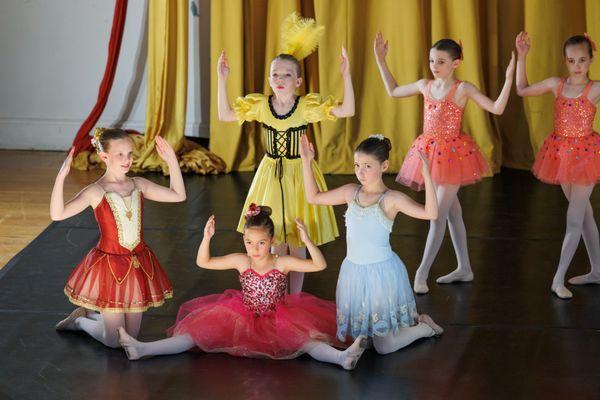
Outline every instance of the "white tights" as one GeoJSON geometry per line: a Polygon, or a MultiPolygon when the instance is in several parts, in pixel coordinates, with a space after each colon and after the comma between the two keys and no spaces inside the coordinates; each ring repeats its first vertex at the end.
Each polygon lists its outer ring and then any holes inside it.
{"type": "MultiPolygon", "coordinates": [[[[304,273],[300,272],[289,272],[289,290],[290,294],[294,294],[302,291],[303,281],[304,277],[304,273]]],[[[306,251],[306,247],[297,247],[289,246],[289,255],[300,258],[305,259],[307,258],[306,251]]],[[[274,254],[283,255],[288,255],[288,245],[284,243],[277,246],[273,246],[272,250],[274,254]]]]}
{"type": "Polygon", "coordinates": [[[414,291],[417,293],[428,293],[427,279],[430,269],[437,255],[443,241],[447,222],[448,222],[451,237],[457,259],[457,268],[449,274],[438,278],[435,282],[442,283],[449,283],[457,281],[473,281],[473,275],[468,254],[466,230],[462,216],[462,209],[457,194],[461,186],[455,185],[439,185],[436,189],[438,204],[438,219],[430,221],[430,229],[428,234],[423,256],[421,263],[416,273],[414,283],[414,291]]]}
{"type": "Polygon", "coordinates": [[[373,345],[378,354],[389,354],[405,347],[412,343],[416,340],[421,338],[434,336],[435,334],[434,330],[427,324],[421,322],[416,325],[411,327],[401,328],[395,333],[390,333],[387,335],[382,337],[378,336],[373,336],[373,345]]]}
{"type": "MultiPolygon", "coordinates": [[[[122,331],[120,333],[120,343],[125,350],[129,358],[133,360],[152,356],[178,354],[194,348],[195,344],[191,336],[187,334],[175,336],[168,338],[152,342],[139,342],[122,331]]],[[[313,341],[305,344],[302,350],[318,361],[330,363],[342,366],[346,369],[352,369],[362,354],[366,346],[366,339],[363,337],[358,337],[350,347],[343,351],[336,349],[329,345],[323,342],[313,341]]]]}
{"type": "Polygon", "coordinates": [[[591,265],[591,269],[590,273],[569,279],[569,283],[574,284],[600,283],[600,244],[598,228],[594,219],[593,212],[589,199],[593,190],[594,185],[584,186],[572,184],[566,184],[561,186],[564,193],[569,202],[567,213],[566,231],[562,246],[559,264],[552,283],[551,289],[561,298],[571,298],[572,294],[564,285],[565,275],[577,248],[582,235],[586,247],[591,265]]]}
{"type": "Polygon", "coordinates": [[[123,327],[130,336],[137,337],[139,333],[143,313],[108,313],[104,312],[100,314],[91,313],[88,317],[79,317],[74,321],[75,329],[84,331],[103,344],[112,348],[116,348],[120,347],[118,339],[118,335],[117,331],[119,327],[123,327]]]}

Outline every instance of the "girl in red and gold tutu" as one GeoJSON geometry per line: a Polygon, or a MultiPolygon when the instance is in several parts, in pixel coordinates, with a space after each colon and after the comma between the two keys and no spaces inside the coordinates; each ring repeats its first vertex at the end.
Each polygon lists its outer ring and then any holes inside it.
{"type": "Polygon", "coordinates": [[[106,165],[106,173],[94,183],[88,186],[65,204],[63,197],[64,181],[69,172],[73,156],[73,148],[59,171],[52,191],[50,209],[51,218],[56,221],[71,217],[91,206],[100,229],[100,237],[97,244],[75,268],[68,279],[64,291],[70,301],[79,307],[57,325],[56,330],[82,330],[108,347],[119,347],[117,328],[122,327],[132,336],[136,337],[139,331],[143,312],[152,307],[158,307],[168,298],[172,297],[172,286],[155,256],[143,239],[142,223],[144,199],[163,202],[180,202],[186,199],[185,188],[176,155],[168,143],[161,137],[156,138],[155,147],[160,157],[167,163],[170,173],[170,188],[164,187],[140,177],[129,178],[126,174],[132,165],[133,157],[132,143],[126,132],[120,129],[96,129],[93,143],[101,159],[106,165]]]}
{"type": "Polygon", "coordinates": [[[576,285],[595,283],[600,285],[600,245],[599,234],[589,199],[594,188],[600,179],[600,135],[593,131],[593,124],[598,102],[600,101],[600,82],[591,80],[588,75],[595,45],[587,34],[574,36],[568,39],[563,46],[563,52],[569,74],[567,78],[552,77],[531,85],[527,81],[525,65],[526,56],[530,48],[530,40],[526,32],[521,32],[516,39],[516,46],[518,55],[517,68],[517,93],[521,96],[537,96],[551,92],[555,95],[554,106],[554,130],[546,139],[536,157],[533,167],[533,172],[537,178],[546,183],[560,185],[569,203],[567,214],[566,234],[564,238],[558,267],[550,289],[560,298],[567,299],[572,297],[572,293],[564,285],[565,275],[582,236],[591,262],[591,273],[569,279],[569,283],[576,285]]]}
{"type": "Polygon", "coordinates": [[[476,86],[469,82],[457,80],[454,74],[462,59],[462,46],[450,39],[441,39],[432,46],[429,53],[429,63],[434,79],[422,79],[412,83],[399,86],[390,72],[385,59],[388,52],[388,43],[379,32],[374,40],[374,51],[379,70],[388,94],[393,97],[407,97],[420,94],[424,95],[424,114],[423,133],[414,141],[395,180],[416,190],[423,190],[422,161],[418,152],[425,153],[431,164],[431,176],[436,188],[439,210],[437,219],[431,221],[422,261],[416,273],[413,287],[415,292],[423,294],[428,292],[427,280],[430,269],[443,241],[447,220],[458,263],[456,270],[437,279],[437,283],[465,282],[474,280],[468,254],[466,231],[462,215],[462,211],[457,194],[461,186],[472,184],[480,180],[490,172],[488,164],[477,145],[472,138],[461,131],[461,123],[466,103],[470,99],[487,111],[499,115],[503,113],[509,97],[513,76],[515,61],[513,55],[506,71],[506,79],[500,95],[495,101],[480,92],[476,86]]]}
{"type": "Polygon", "coordinates": [[[237,253],[216,257],[210,256],[210,242],[215,233],[214,215],[210,217],[205,226],[203,238],[198,250],[197,265],[203,268],[216,270],[237,269],[242,290],[227,290],[221,294],[209,295],[190,300],[180,307],[175,325],[169,329],[170,338],[146,343],[137,341],[123,329],[119,329],[120,341],[129,359],[134,360],[145,357],[180,353],[192,349],[198,349],[205,352],[223,352],[234,356],[279,359],[291,359],[305,353],[319,361],[337,364],[346,369],[353,369],[366,347],[366,336],[359,336],[344,352],[333,347],[347,347],[336,339],[336,304],[302,292],[286,296],[287,277],[290,271],[313,272],[325,270],[326,262],[321,252],[309,238],[304,225],[300,219],[296,219],[298,235],[307,249],[312,259],[305,259],[292,256],[271,254],[271,248],[274,238],[274,224],[270,217],[271,211],[269,207],[252,204],[246,214],[244,228],[244,242],[247,253],[237,253]]]}

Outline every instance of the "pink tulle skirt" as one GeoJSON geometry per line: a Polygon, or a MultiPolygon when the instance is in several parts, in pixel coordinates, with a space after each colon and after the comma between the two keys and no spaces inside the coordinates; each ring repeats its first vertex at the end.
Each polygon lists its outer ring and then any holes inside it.
{"type": "Polygon", "coordinates": [[[424,190],[424,182],[421,170],[422,162],[419,156],[419,151],[425,153],[429,159],[432,179],[437,184],[458,185],[462,186],[471,184],[480,180],[490,172],[489,166],[477,145],[472,138],[464,133],[452,138],[444,138],[429,134],[421,134],[413,143],[396,178],[396,181],[415,190],[424,190]]]}
{"type": "Polygon", "coordinates": [[[553,184],[563,184],[594,185],[600,181],[600,134],[595,133],[582,137],[569,137],[553,134],[547,137],[535,160],[532,170],[535,176],[543,182],[553,184]]]}
{"type": "Polygon", "coordinates": [[[206,352],[224,352],[234,356],[280,359],[294,358],[305,352],[303,348],[306,343],[313,341],[321,341],[336,347],[348,347],[336,339],[336,307],[334,302],[323,300],[306,293],[300,293],[288,296],[279,304],[274,312],[261,315],[256,315],[246,309],[242,302],[242,292],[235,290],[227,290],[223,293],[201,297],[188,301],[180,307],[175,325],[168,329],[168,335],[178,335],[189,334],[199,349],[206,352]]]}

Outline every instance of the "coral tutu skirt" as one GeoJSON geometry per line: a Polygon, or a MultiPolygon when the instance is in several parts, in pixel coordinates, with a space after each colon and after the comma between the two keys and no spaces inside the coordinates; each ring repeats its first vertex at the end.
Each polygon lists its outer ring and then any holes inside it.
{"type": "Polygon", "coordinates": [[[305,292],[287,296],[279,303],[274,311],[264,314],[258,315],[250,311],[244,306],[242,292],[235,290],[227,290],[223,293],[205,296],[188,301],[180,307],[175,325],[168,330],[169,335],[190,335],[199,349],[206,352],[223,352],[235,356],[280,359],[290,359],[304,353],[303,346],[310,341],[321,341],[337,347],[347,347],[342,343],[336,340],[335,303],[320,299],[305,292]]]}
{"type": "Polygon", "coordinates": [[[586,136],[580,137],[571,137],[559,135],[554,133],[547,137],[536,157],[532,170],[535,176],[543,182],[553,184],[563,184],[594,185],[600,181],[600,135],[595,132],[586,136]]]}
{"type": "Polygon", "coordinates": [[[479,148],[472,138],[464,133],[460,133],[459,135],[451,138],[445,138],[440,136],[428,134],[422,134],[416,138],[411,147],[396,178],[396,181],[415,190],[424,190],[424,180],[421,172],[422,166],[422,161],[419,156],[419,150],[428,156],[430,164],[432,180],[435,184],[457,185],[462,186],[475,183],[490,173],[490,168],[479,148]]]}

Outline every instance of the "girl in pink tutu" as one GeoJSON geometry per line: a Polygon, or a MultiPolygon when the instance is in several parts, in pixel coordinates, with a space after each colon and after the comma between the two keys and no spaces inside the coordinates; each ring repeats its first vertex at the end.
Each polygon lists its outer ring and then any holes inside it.
{"type": "Polygon", "coordinates": [[[586,246],[591,264],[591,273],[571,278],[568,282],[574,285],[600,283],[600,245],[599,234],[589,199],[596,183],[600,180],[600,135],[592,130],[596,109],[596,105],[600,100],[600,82],[589,79],[588,72],[593,59],[594,44],[587,34],[570,37],[564,44],[563,50],[569,75],[567,78],[551,77],[535,84],[528,84],[525,66],[525,60],[530,47],[530,41],[526,32],[520,32],[516,39],[516,46],[518,55],[517,68],[517,93],[521,96],[537,96],[551,92],[555,95],[554,108],[554,131],[548,136],[537,155],[533,167],[533,172],[537,178],[546,183],[560,185],[569,203],[567,214],[567,226],[558,266],[550,289],[560,298],[567,299],[572,297],[572,293],[564,285],[565,274],[582,237],[586,246]]]}
{"type": "Polygon", "coordinates": [[[447,220],[458,263],[456,270],[437,279],[437,283],[465,282],[474,280],[467,249],[466,229],[462,217],[462,211],[457,194],[460,187],[477,182],[490,172],[488,164],[473,139],[461,131],[461,123],[466,103],[470,99],[487,111],[499,115],[503,113],[509,97],[513,76],[515,61],[513,55],[506,71],[506,80],[501,92],[495,101],[482,94],[473,84],[457,80],[454,75],[455,69],[460,65],[462,58],[462,46],[450,39],[441,39],[432,46],[429,53],[429,63],[434,79],[422,79],[412,83],[399,86],[390,72],[385,59],[388,52],[388,43],[379,32],[374,40],[374,51],[379,70],[388,94],[393,97],[406,97],[420,94],[424,95],[424,114],[423,133],[416,139],[408,152],[396,180],[401,183],[416,190],[423,190],[422,161],[418,152],[425,153],[431,164],[431,176],[436,188],[439,210],[437,219],[431,221],[423,257],[415,276],[413,288],[415,292],[423,294],[428,292],[427,280],[429,271],[442,243],[447,220]]]}
{"type": "Polygon", "coordinates": [[[205,226],[203,239],[198,250],[197,263],[199,267],[217,270],[238,269],[241,290],[228,290],[223,293],[196,298],[185,303],[180,307],[175,325],[169,329],[170,338],[144,343],[131,338],[123,329],[119,330],[121,344],[130,360],[157,355],[174,354],[197,348],[205,352],[224,352],[235,356],[280,359],[291,359],[305,353],[319,361],[337,364],[346,369],[353,369],[364,350],[367,342],[364,336],[357,337],[353,344],[342,352],[331,346],[347,347],[336,339],[336,304],[302,292],[286,296],[287,276],[290,271],[313,272],[324,270],[327,265],[322,254],[307,235],[305,226],[300,219],[296,219],[296,225],[301,239],[312,257],[308,260],[292,256],[270,254],[274,238],[274,224],[270,217],[271,211],[269,207],[251,204],[246,216],[244,228],[244,242],[247,253],[236,253],[218,257],[211,257],[209,247],[215,231],[214,215],[210,217],[205,226]]]}

